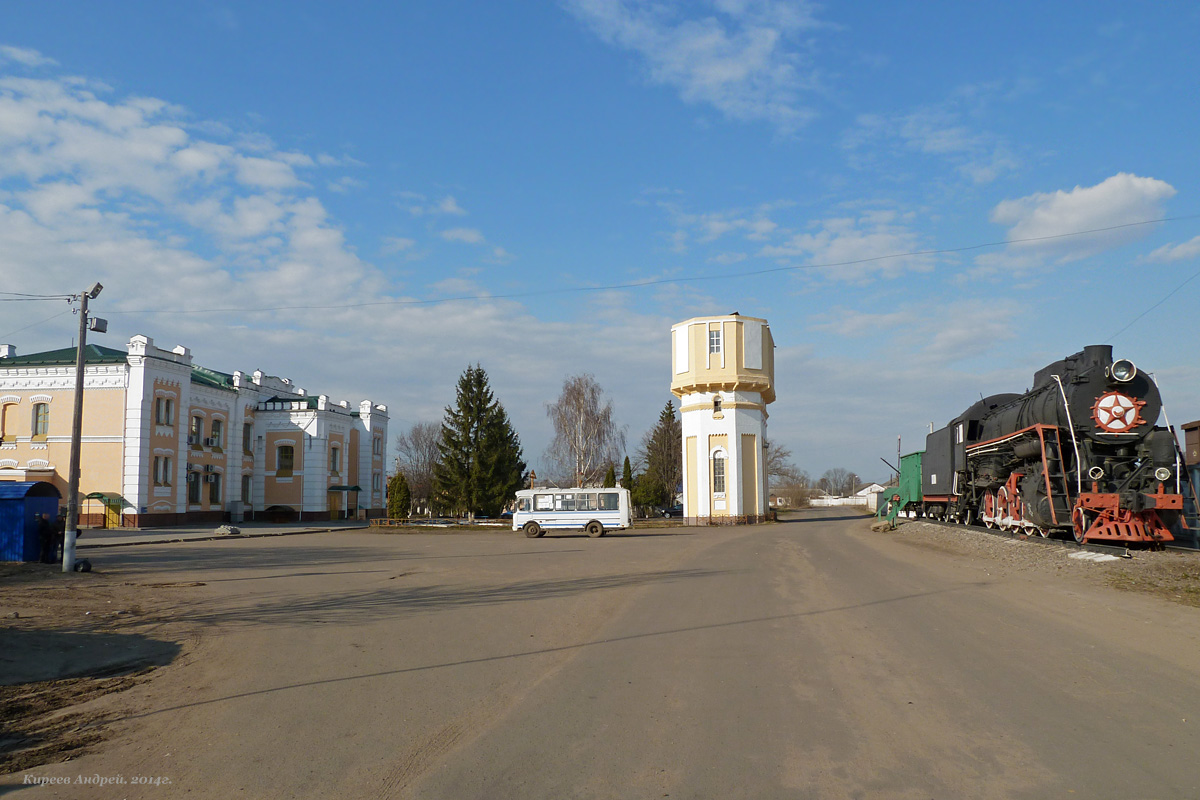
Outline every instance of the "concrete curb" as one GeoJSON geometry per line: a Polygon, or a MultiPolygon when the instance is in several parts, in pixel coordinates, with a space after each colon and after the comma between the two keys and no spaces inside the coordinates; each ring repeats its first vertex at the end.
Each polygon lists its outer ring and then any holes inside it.
{"type": "Polygon", "coordinates": [[[87,542],[77,542],[77,549],[105,548],[186,542],[219,541],[232,541],[256,538],[262,538],[342,531],[356,531],[367,530],[369,526],[355,527],[340,526],[331,528],[313,528],[309,529],[259,533],[223,534],[199,535],[183,537],[181,536],[165,538],[148,538],[144,540],[105,542],[101,541],[87,542]]]}

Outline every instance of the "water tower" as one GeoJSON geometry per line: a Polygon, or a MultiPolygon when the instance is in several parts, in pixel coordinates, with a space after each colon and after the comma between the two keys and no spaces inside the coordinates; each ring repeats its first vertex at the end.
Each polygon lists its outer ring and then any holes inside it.
{"type": "Polygon", "coordinates": [[[773,341],[767,321],[734,313],[729,316],[692,318],[672,326],[672,393],[681,400],[684,516],[720,522],[724,518],[746,518],[753,522],[767,514],[767,493],[764,450],[768,404],[774,401],[773,341]]]}

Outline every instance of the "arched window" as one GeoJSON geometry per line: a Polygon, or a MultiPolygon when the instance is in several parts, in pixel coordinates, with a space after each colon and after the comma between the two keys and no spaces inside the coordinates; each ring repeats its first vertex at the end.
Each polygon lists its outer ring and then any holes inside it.
{"type": "Polygon", "coordinates": [[[44,439],[48,434],[49,412],[49,404],[45,403],[37,403],[33,407],[32,433],[34,437],[44,439]]]}
{"type": "Polygon", "coordinates": [[[282,445],[277,448],[276,471],[276,477],[292,477],[294,466],[294,448],[290,445],[282,445]]]}
{"type": "Polygon", "coordinates": [[[714,415],[718,415],[722,413],[722,400],[720,396],[716,396],[713,400],[713,411],[714,415]]]}
{"type": "Polygon", "coordinates": [[[340,448],[337,446],[332,446],[330,450],[330,473],[333,475],[338,475],[340,471],[340,448]]]}
{"type": "Polygon", "coordinates": [[[0,441],[16,441],[17,412],[17,405],[13,403],[7,403],[0,407],[0,441]]]}
{"type": "Polygon", "coordinates": [[[726,490],[726,455],[724,450],[716,450],[712,456],[712,482],[714,494],[718,494],[723,495],[726,490]]]}

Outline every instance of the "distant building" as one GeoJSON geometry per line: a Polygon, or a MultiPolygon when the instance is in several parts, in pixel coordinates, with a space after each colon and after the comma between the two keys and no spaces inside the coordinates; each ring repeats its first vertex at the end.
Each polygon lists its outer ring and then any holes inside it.
{"type": "Polygon", "coordinates": [[[773,386],[773,340],[766,320],[735,315],[693,318],[672,326],[672,393],[680,399],[683,446],[684,517],[715,522],[737,520],[756,521],[766,516],[768,499],[765,466],[766,406],[776,398],[773,386]]]}
{"type": "MultiPolygon", "coordinates": [[[[364,400],[355,407],[310,394],[285,379],[255,373],[222,373],[194,364],[189,348],[159,349],[147,335],[132,337],[126,351],[92,345],[86,346],[79,507],[84,524],[139,527],[270,518],[303,521],[383,514],[387,408],[364,400]]],[[[18,356],[11,345],[0,345],[0,480],[45,481],[57,486],[66,503],[75,377],[75,348],[18,356]]]]}

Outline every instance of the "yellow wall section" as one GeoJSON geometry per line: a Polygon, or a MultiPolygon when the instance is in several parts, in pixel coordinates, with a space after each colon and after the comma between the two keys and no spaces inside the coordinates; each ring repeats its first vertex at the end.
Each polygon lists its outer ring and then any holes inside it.
{"type": "Polygon", "coordinates": [[[741,434],[741,487],[742,515],[759,515],[759,500],[757,472],[757,437],[753,434],[741,434]]]}

